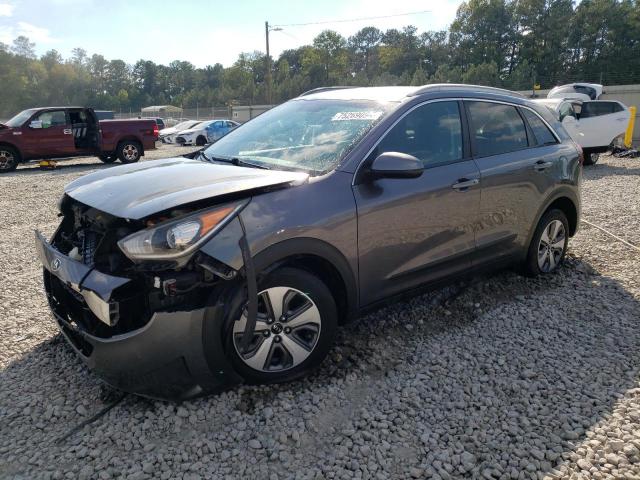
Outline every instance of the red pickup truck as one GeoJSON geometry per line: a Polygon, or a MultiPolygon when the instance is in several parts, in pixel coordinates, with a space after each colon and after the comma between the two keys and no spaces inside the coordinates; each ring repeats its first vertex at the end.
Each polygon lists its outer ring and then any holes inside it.
{"type": "Polygon", "coordinates": [[[93,109],[78,107],[49,107],[24,110],[5,123],[0,125],[0,173],[14,170],[20,162],[36,159],[48,159],[96,155],[105,163],[111,163],[119,159],[123,163],[137,162],[146,150],[155,149],[155,143],[158,137],[158,128],[155,120],[108,120],[98,121],[93,109]]]}

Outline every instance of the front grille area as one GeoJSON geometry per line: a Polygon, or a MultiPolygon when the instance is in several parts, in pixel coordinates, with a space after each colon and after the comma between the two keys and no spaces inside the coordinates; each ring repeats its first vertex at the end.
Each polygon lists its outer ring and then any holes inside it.
{"type": "Polygon", "coordinates": [[[80,253],[83,259],[83,263],[89,266],[94,266],[94,259],[99,239],[99,237],[97,233],[88,229],[85,230],[81,231],[82,241],[82,249],[80,253]]]}
{"type": "MultiPolygon", "coordinates": [[[[126,221],[75,201],[66,196],[62,203],[63,220],[52,240],[52,246],[61,253],[107,276],[130,279],[126,283],[112,291],[109,300],[117,303],[119,315],[116,323],[110,326],[103,322],[92,312],[83,296],[57,277],[45,270],[45,285],[50,304],[65,332],[72,331],[81,339],[80,331],[101,338],[108,338],[141,328],[149,322],[154,313],[199,308],[204,305],[217,278],[203,269],[191,265],[189,269],[173,270],[173,264],[137,265],[127,258],[117,246],[117,241],[142,228],[144,224],[126,221]],[[162,286],[166,280],[180,286],[175,291],[168,293],[162,286]]],[[[91,285],[88,274],[80,283],[80,287],[91,285]]],[[[108,277],[100,287],[108,289],[111,284],[108,277]]]]}
{"type": "Polygon", "coordinates": [[[97,318],[89,308],[82,295],[68,286],[54,275],[45,270],[44,275],[44,282],[50,306],[57,317],[65,322],[67,328],[74,330],[77,334],[81,331],[100,338],[109,338],[115,335],[122,334],[142,327],[148,322],[151,316],[144,291],[140,289],[125,287],[126,291],[114,296],[119,305],[119,320],[114,326],[109,326],[97,318]]]}

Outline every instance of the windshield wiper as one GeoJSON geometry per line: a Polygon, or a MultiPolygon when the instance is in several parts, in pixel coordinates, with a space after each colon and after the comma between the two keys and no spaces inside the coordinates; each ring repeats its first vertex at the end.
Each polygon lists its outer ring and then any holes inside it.
{"type": "Polygon", "coordinates": [[[237,166],[246,166],[250,167],[255,168],[270,170],[270,167],[263,165],[251,162],[234,157],[234,158],[229,159],[231,163],[237,166]]]}
{"type": "Polygon", "coordinates": [[[241,158],[234,157],[214,156],[210,157],[204,156],[209,161],[215,161],[227,163],[230,163],[236,166],[245,166],[254,168],[270,170],[270,167],[240,159],[241,158]]]}

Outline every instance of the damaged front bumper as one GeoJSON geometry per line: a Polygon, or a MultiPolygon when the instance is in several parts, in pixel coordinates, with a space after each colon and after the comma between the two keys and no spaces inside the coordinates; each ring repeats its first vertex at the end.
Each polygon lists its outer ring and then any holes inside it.
{"type": "Polygon", "coordinates": [[[121,390],[154,398],[180,400],[219,390],[241,381],[225,357],[221,337],[223,317],[221,306],[207,306],[195,309],[148,313],[150,318],[142,327],[112,335],[103,333],[119,322],[125,309],[118,300],[117,291],[127,291],[131,279],[105,274],[65,255],[54,248],[40,233],[36,232],[36,246],[39,257],[43,264],[45,287],[51,308],[61,331],[68,342],[86,364],[108,383],[121,390]],[[100,322],[104,325],[96,329],[87,328],[87,319],[96,324],[100,322]]]}

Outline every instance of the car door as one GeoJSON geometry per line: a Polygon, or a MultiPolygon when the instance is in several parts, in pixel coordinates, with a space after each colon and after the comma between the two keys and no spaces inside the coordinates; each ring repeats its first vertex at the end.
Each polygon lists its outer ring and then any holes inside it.
{"type": "Polygon", "coordinates": [[[425,103],[415,107],[398,120],[385,134],[360,167],[365,173],[356,175],[353,188],[358,214],[359,277],[361,302],[365,305],[426,282],[434,281],[469,268],[475,245],[472,225],[478,212],[480,200],[479,172],[463,140],[465,127],[462,118],[460,101],[449,100],[425,103]],[[389,178],[372,179],[366,175],[366,168],[379,155],[386,152],[398,152],[412,155],[422,161],[425,169],[420,177],[399,179],[389,178]]]}
{"type": "Polygon", "coordinates": [[[573,140],[581,146],[584,147],[585,137],[580,127],[576,111],[572,103],[568,101],[563,101],[558,107],[557,112],[558,118],[567,132],[573,140]]]}
{"type": "Polygon", "coordinates": [[[557,138],[549,131],[549,137],[542,138],[539,145],[522,116],[531,114],[548,130],[545,123],[533,111],[504,103],[480,100],[464,101],[469,122],[471,145],[474,158],[480,170],[481,188],[480,211],[475,225],[477,250],[473,264],[478,266],[488,262],[497,263],[502,260],[507,261],[520,254],[527,241],[528,234],[542,200],[555,184],[554,172],[558,167],[557,138]]]}
{"type": "Polygon", "coordinates": [[[207,135],[209,142],[217,140],[223,136],[223,123],[225,122],[219,121],[214,121],[207,129],[207,135]]]}
{"type": "Polygon", "coordinates": [[[61,157],[74,155],[76,151],[74,141],[73,133],[66,110],[60,109],[58,110],[49,110],[40,112],[33,116],[23,130],[23,140],[25,140],[25,156],[29,158],[61,157]]]}
{"type": "Polygon", "coordinates": [[[580,145],[584,148],[603,147],[608,146],[615,138],[625,132],[629,122],[630,112],[617,102],[611,101],[591,101],[589,102],[583,102],[580,117],[578,121],[578,127],[583,135],[583,143],[580,145]]]}

